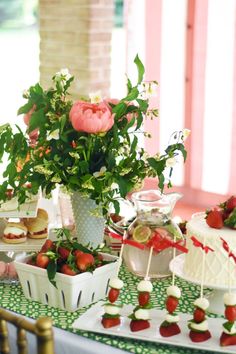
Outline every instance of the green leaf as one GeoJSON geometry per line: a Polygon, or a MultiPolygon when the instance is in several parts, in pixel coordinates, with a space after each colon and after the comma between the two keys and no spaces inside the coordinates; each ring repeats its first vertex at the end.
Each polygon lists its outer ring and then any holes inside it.
{"type": "Polygon", "coordinates": [[[165,179],[163,174],[160,174],[158,177],[158,185],[161,191],[163,191],[164,187],[165,179]]]}
{"type": "Polygon", "coordinates": [[[50,260],[50,261],[47,267],[47,272],[48,278],[52,285],[57,288],[57,286],[55,280],[54,281],[57,269],[57,265],[55,261],[54,260],[50,260]]]}
{"type": "Polygon", "coordinates": [[[127,78],[127,90],[129,94],[132,89],[132,85],[131,82],[129,78],[127,78]]]}
{"type": "Polygon", "coordinates": [[[136,64],[138,71],[138,81],[137,85],[141,83],[143,80],[144,73],[145,71],[144,66],[140,59],[139,58],[138,54],[137,54],[134,60],[135,65],[136,64]]]}
{"type": "Polygon", "coordinates": [[[173,156],[176,151],[180,151],[182,153],[184,160],[185,161],[186,161],[187,155],[187,151],[185,150],[185,146],[181,143],[177,143],[175,144],[169,145],[165,151],[168,155],[173,156]]]}
{"type": "Polygon", "coordinates": [[[118,186],[119,184],[119,189],[121,197],[123,197],[124,198],[127,194],[128,193],[127,182],[125,178],[121,177],[120,176],[117,180],[118,186]]]}
{"type": "Polygon", "coordinates": [[[112,315],[105,313],[101,316],[104,318],[109,318],[107,319],[111,318],[109,319],[118,318],[121,316],[119,315],[112,315]]]}
{"type": "Polygon", "coordinates": [[[158,176],[160,176],[164,170],[165,169],[166,161],[165,159],[161,160],[156,160],[155,158],[151,157],[152,158],[148,158],[147,160],[149,164],[156,172],[158,176]]]}
{"type": "Polygon", "coordinates": [[[123,103],[125,102],[121,102],[115,106],[112,110],[113,113],[115,113],[115,116],[117,120],[125,114],[127,109],[127,104],[123,103]]]}
{"type": "Polygon", "coordinates": [[[5,130],[10,127],[9,123],[7,123],[0,126],[0,135],[3,131],[7,131],[5,130]]]}
{"type": "Polygon", "coordinates": [[[81,252],[92,254],[93,252],[86,247],[78,243],[74,243],[74,244],[73,248],[79,250],[83,251],[81,252]]]}
{"type": "Polygon", "coordinates": [[[29,102],[19,108],[17,112],[17,115],[25,114],[29,112],[33,106],[35,104],[30,100],[29,102]]]}
{"type": "Polygon", "coordinates": [[[140,109],[142,112],[146,112],[148,108],[148,106],[149,106],[147,101],[145,100],[139,99],[135,100],[138,102],[140,109]]]}
{"type": "Polygon", "coordinates": [[[139,95],[139,91],[138,91],[137,87],[133,87],[129,94],[123,99],[121,100],[124,101],[132,101],[136,99],[139,95]]]}
{"type": "Polygon", "coordinates": [[[236,209],[235,207],[231,213],[230,213],[229,217],[225,220],[224,221],[224,225],[228,226],[229,227],[235,228],[236,226],[236,209]]]}
{"type": "Polygon", "coordinates": [[[224,323],[223,322],[223,327],[228,331],[230,332],[233,326],[234,326],[234,322],[230,322],[228,321],[224,323]]]}
{"type": "Polygon", "coordinates": [[[118,200],[113,199],[112,201],[115,211],[116,214],[119,215],[120,209],[120,202],[119,204],[118,200]]]}
{"type": "Polygon", "coordinates": [[[43,108],[39,110],[34,112],[31,116],[30,122],[29,123],[29,127],[28,131],[31,132],[35,129],[40,127],[40,126],[44,125],[44,124],[47,120],[47,119],[44,113],[44,109],[43,108]]]}

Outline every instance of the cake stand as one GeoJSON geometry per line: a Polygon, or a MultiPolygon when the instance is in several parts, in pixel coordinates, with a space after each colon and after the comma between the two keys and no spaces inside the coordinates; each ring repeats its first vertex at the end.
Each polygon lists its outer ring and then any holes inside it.
{"type": "MultiPolygon", "coordinates": [[[[228,287],[227,286],[223,286],[211,284],[208,284],[204,282],[204,287],[207,287],[213,289],[212,293],[207,296],[209,300],[210,304],[208,311],[219,315],[224,315],[224,309],[223,295],[228,291],[228,287]]],[[[171,261],[169,266],[171,271],[176,275],[181,278],[189,282],[196,284],[201,285],[201,282],[192,278],[187,276],[183,271],[185,254],[181,254],[176,257],[171,261]]],[[[236,286],[231,286],[231,288],[232,292],[236,292],[236,286]]]]}

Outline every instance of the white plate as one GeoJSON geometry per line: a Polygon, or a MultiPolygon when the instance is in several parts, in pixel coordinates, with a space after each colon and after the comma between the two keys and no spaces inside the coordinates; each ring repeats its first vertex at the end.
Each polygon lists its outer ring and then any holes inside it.
{"type": "Polygon", "coordinates": [[[121,311],[122,318],[121,325],[112,328],[106,329],[101,325],[101,317],[104,312],[102,305],[105,303],[102,300],[94,305],[75,321],[72,326],[76,329],[99,333],[102,334],[128,338],[176,346],[222,353],[236,353],[236,346],[220,347],[219,340],[222,330],[222,324],[226,320],[221,318],[208,318],[209,327],[212,337],[208,341],[200,343],[193,343],[189,337],[189,330],[187,326],[187,321],[193,317],[189,314],[180,313],[180,318],[179,325],[181,329],[181,333],[172,337],[164,338],[159,333],[159,327],[164,319],[166,311],[162,310],[150,310],[151,318],[151,328],[138,332],[131,332],[129,327],[130,319],[126,317],[132,313],[133,305],[124,305],[121,311]]]}

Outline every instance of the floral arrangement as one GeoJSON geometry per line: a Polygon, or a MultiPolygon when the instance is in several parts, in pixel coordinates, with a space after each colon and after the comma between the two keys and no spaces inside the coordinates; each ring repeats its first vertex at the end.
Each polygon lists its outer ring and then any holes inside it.
{"type": "Polygon", "coordinates": [[[168,145],[162,154],[158,153],[154,156],[148,156],[144,149],[138,145],[138,134],[150,135],[143,131],[143,119],[152,119],[158,116],[158,110],[149,108],[149,99],[153,89],[157,86],[157,82],[143,82],[144,66],[137,55],[134,61],[137,67],[138,79],[134,85],[127,78],[127,95],[120,100],[114,99],[102,99],[96,95],[90,95],[90,99],[79,99],[73,103],[68,92],[73,78],[65,68],[52,77],[53,86],[45,91],[38,82],[22,95],[28,102],[17,111],[19,115],[24,114],[24,121],[28,127],[25,133],[17,124],[13,127],[7,124],[0,127],[0,160],[5,152],[8,157],[8,164],[3,174],[5,179],[0,188],[0,200],[6,201],[8,188],[13,188],[14,195],[18,197],[19,203],[23,203],[28,197],[29,191],[27,184],[31,185],[31,193],[36,195],[40,187],[48,198],[57,185],[64,186],[68,192],[78,191],[102,205],[104,214],[108,211],[108,205],[112,202],[117,212],[118,204],[113,197],[119,195],[123,198],[147,177],[158,177],[158,186],[162,191],[166,182],[171,187],[171,176],[176,156],[180,154],[186,159],[186,151],[184,145],[184,141],[187,130],[175,133],[173,143],[168,145]],[[168,182],[165,181],[164,172],[168,168],[169,174],[168,182]]]}

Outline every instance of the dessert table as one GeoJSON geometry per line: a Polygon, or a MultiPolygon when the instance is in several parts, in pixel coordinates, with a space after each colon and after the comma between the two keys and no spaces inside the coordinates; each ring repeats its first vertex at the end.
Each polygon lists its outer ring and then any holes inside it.
{"type": "MultiPolygon", "coordinates": [[[[24,296],[20,285],[0,284],[0,306],[4,308],[33,319],[43,316],[50,316],[53,320],[54,325],[55,347],[57,354],[71,354],[80,353],[82,354],[103,353],[105,350],[107,354],[131,353],[149,354],[156,353],[167,354],[171,353],[182,354],[209,353],[209,351],[199,351],[197,343],[192,345],[197,349],[183,347],[178,347],[128,338],[124,338],[89,332],[72,329],[73,322],[86,311],[89,307],[84,308],[72,313],[35,302],[27,300],[24,296]]],[[[176,283],[182,290],[182,295],[179,304],[179,311],[190,314],[193,310],[192,302],[199,296],[199,286],[185,281],[177,277],[176,283]]],[[[120,295],[121,301],[125,304],[137,304],[137,294],[136,287],[139,279],[130,273],[122,266],[120,273],[120,277],[124,280],[125,285],[120,295]]],[[[152,301],[154,306],[160,309],[164,309],[164,304],[166,296],[166,289],[171,283],[171,277],[153,281],[154,290],[151,295],[152,301]]],[[[14,336],[14,331],[10,331],[12,341],[14,336]]],[[[28,338],[32,346],[34,338],[28,338]]],[[[215,318],[215,315],[210,316],[215,318]]]]}

